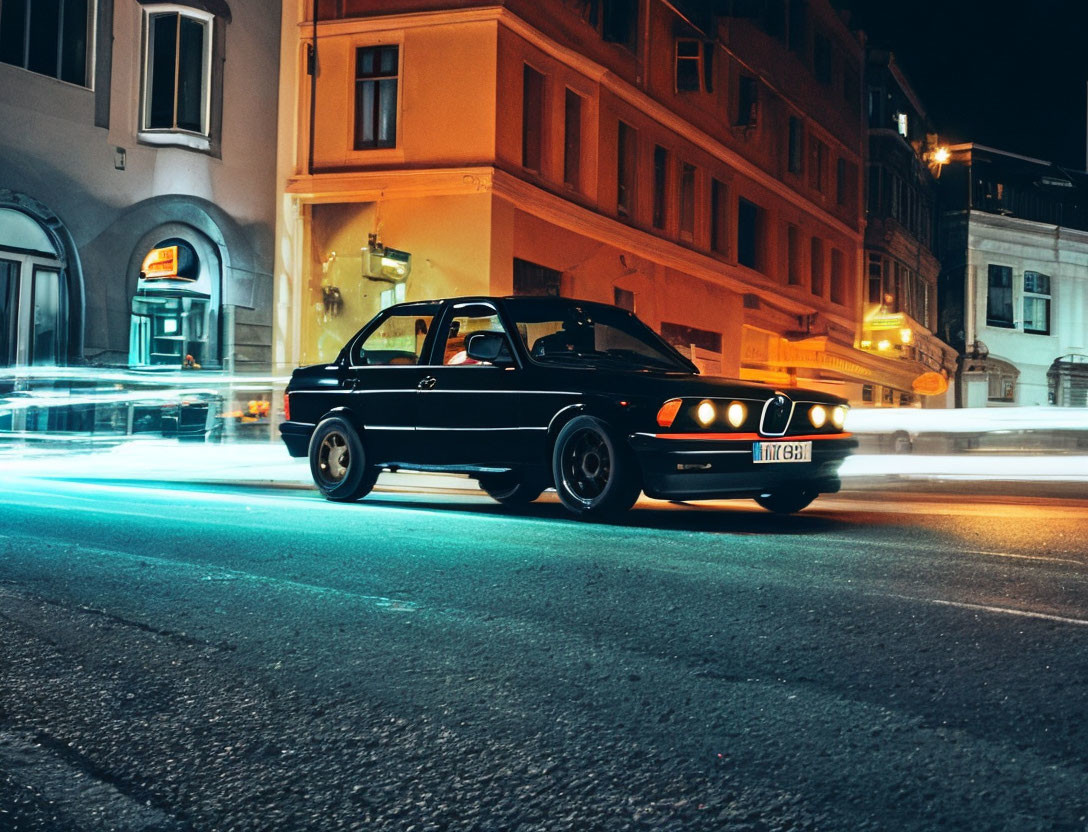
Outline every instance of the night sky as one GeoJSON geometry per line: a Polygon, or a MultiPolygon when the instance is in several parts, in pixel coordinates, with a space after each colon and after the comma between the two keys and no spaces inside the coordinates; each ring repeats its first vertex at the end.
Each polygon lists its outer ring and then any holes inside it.
{"type": "Polygon", "coordinates": [[[892,49],[945,142],[973,141],[1083,170],[1085,166],[1086,122],[1086,82],[1088,78],[1088,0],[900,0],[836,0],[836,5],[852,10],[852,22],[867,32],[871,43],[892,49]]]}

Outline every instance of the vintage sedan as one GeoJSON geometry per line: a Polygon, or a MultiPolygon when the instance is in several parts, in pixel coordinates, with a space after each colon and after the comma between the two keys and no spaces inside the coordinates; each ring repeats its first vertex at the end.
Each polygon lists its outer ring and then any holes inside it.
{"type": "Polygon", "coordinates": [[[642,491],[652,498],[675,500],[751,498],[778,514],[800,511],[820,494],[839,490],[838,468],[857,443],[843,428],[847,402],[828,393],[700,376],[696,367],[631,313],[605,304],[554,297],[474,297],[400,304],[383,310],[350,340],[333,363],[296,369],[287,388],[282,436],[292,456],[308,456],[315,485],[330,500],[353,501],[369,493],[382,469],[462,472],[476,477],[482,489],[502,504],[527,504],[553,485],[563,506],[582,518],[612,516],[631,507],[642,491]]]}

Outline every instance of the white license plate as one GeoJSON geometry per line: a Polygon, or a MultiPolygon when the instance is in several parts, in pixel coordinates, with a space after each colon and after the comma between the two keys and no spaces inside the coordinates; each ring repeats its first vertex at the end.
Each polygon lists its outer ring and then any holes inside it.
{"type": "Polygon", "coordinates": [[[796,442],[784,442],[780,441],[770,442],[753,442],[753,463],[762,463],[812,462],[812,441],[796,442]]]}

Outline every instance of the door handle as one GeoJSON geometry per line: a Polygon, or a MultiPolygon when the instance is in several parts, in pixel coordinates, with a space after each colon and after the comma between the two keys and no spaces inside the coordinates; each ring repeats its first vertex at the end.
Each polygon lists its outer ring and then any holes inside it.
{"type": "Polygon", "coordinates": [[[432,376],[426,376],[419,381],[417,388],[421,390],[429,390],[434,388],[437,382],[436,378],[432,376]]]}

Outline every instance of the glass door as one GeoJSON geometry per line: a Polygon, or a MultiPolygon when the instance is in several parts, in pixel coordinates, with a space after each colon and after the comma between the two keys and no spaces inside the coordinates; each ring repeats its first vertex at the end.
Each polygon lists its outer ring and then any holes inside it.
{"type": "Polygon", "coordinates": [[[67,302],[64,283],[59,270],[35,266],[33,275],[31,319],[32,323],[30,364],[53,366],[64,363],[67,344],[67,302]]]}
{"type": "Polygon", "coordinates": [[[15,261],[0,259],[0,367],[12,366],[16,360],[15,340],[18,329],[18,315],[19,263],[15,261]]]}

